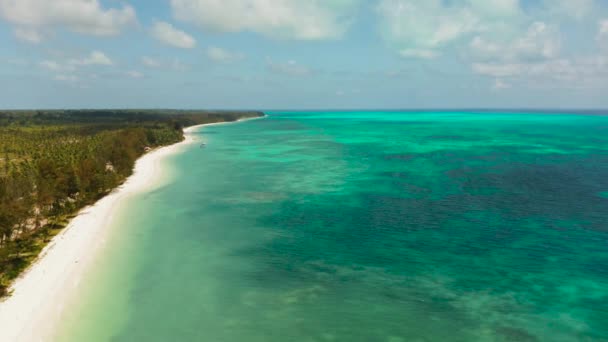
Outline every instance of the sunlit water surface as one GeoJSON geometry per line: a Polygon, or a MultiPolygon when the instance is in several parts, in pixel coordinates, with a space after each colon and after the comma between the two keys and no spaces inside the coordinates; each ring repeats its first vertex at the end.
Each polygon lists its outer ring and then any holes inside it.
{"type": "Polygon", "coordinates": [[[102,259],[83,281],[81,297],[63,323],[60,341],[580,341],[608,340],[608,116],[523,113],[365,113],[272,113],[269,118],[230,125],[203,128],[197,135],[209,143],[204,150],[195,145],[166,162],[176,177],[165,187],[137,196],[121,209],[102,259]]]}

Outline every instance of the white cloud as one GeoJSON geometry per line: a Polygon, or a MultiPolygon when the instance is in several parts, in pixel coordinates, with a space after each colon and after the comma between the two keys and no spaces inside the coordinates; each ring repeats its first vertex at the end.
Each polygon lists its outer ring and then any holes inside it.
{"type": "Polygon", "coordinates": [[[509,31],[512,25],[522,14],[518,0],[456,0],[449,3],[442,0],[430,0],[422,2],[411,0],[381,0],[377,8],[379,14],[381,18],[381,31],[387,41],[391,44],[405,57],[432,58],[438,56],[442,48],[470,34],[486,32],[509,31]]]}
{"type": "Polygon", "coordinates": [[[73,75],[59,74],[54,77],[55,80],[65,82],[75,82],[79,81],[79,78],[77,76],[73,75]]]}
{"type": "Polygon", "coordinates": [[[488,18],[502,18],[506,16],[515,16],[521,14],[520,4],[519,0],[470,0],[465,2],[476,12],[481,16],[488,18]]]}
{"type": "MultiPolygon", "coordinates": [[[[532,85],[547,87],[582,88],[595,88],[604,86],[608,77],[608,55],[561,55],[561,35],[556,26],[550,25],[540,22],[534,22],[522,36],[506,41],[493,41],[479,36],[474,38],[470,45],[473,59],[471,66],[472,71],[476,74],[492,78],[508,85],[518,82],[525,87],[532,85]]],[[[596,39],[602,48],[603,42],[608,43],[608,20],[598,22],[598,29],[596,39]]],[[[495,80],[494,89],[498,85],[495,80]]]]}
{"type": "Polygon", "coordinates": [[[118,34],[126,27],[136,22],[136,14],[133,6],[125,5],[120,8],[103,9],[98,0],[0,0],[0,16],[17,27],[15,33],[19,39],[27,38],[31,41],[36,41],[36,31],[40,39],[40,30],[59,28],[64,28],[74,32],[100,36],[109,36],[118,34]]]}
{"type": "Polygon", "coordinates": [[[502,90],[511,88],[511,85],[500,79],[495,79],[495,81],[493,85],[493,89],[496,90],[502,90]]]}
{"type": "Polygon", "coordinates": [[[186,49],[190,49],[196,47],[196,40],[191,36],[185,32],[175,28],[174,26],[169,23],[165,22],[156,22],[152,29],[152,35],[157,39],[165,44],[180,48],[186,49]]]}
{"type": "Polygon", "coordinates": [[[272,72],[292,76],[306,76],[312,73],[311,69],[303,65],[297,63],[296,61],[292,60],[285,63],[275,62],[269,59],[267,61],[267,68],[272,72]]]}
{"type": "Polygon", "coordinates": [[[181,62],[179,59],[175,58],[174,59],[167,63],[167,65],[169,68],[169,69],[177,71],[185,71],[190,69],[190,66],[181,62]]]}
{"type": "Polygon", "coordinates": [[[608,74],[608,58],[604,57],[586,57],[588,58],[562,59],[558,59],[534,62],[504,63],[495,62],[493,63],[473,63],[472,68],[476,74],[498,78],[524,79],[525,80],[536,79],[565,82],[571,85],[576,85],[596,83],[604,83],[608,74]]]}
{"type": "Polygon", "coordinates": [[[39,63],[40,67],[54,74],[54,80],[75,83],[79,81],[79,77],[77,76],[82,68],[92,66],[110,66],[114,64],[112,60],[102,52],[98,51],[92,51],[89,55],[81,58],[76,58],[68,59],[67,61],[59,62],[51,60],[44,60],[39,63]]]}
{"type": "Polygon", "coordinates": [[[543,6],[541,10],[553,17],[569,17],[575,19],[580,20],[584,18],[593,12],[595,5],[595,0],[543,0],[543,6]]]}
{"type": "Polygon", "coordinates": [[[426,59],[430,59],[434,58],[438,56],[438,52],[432,49],[412,49],[408,48],[400,51],[399,52],[400,55],[404,57],[410,57],[426,59]]]}
{"type": "Polygon", "coordinates": [[[534,22],[522,36],[509,41],[496,42],[487,40],[481,36],[477,36],[470,42],[470,47],[474,56],[478,59],[484,59],[514,61],[523,60],[548,59],[555,58],[559,54],[561,42],[559,33],[557,28],[549,26],[542,22],[534,22]]]}
{"type": "Polygon", "coordinates": [[[341,37],[348,30],[360,0],[222,0],[170,0],[174,15],[177,19],[196,24],[206,29],[223,32],[234,32],[249,31],[280,39],[311,40],[333,39],[341,37]]]}
{"type": "Polygon", "coordinates": [[[601,20],[598,24],[598,32],[596,38],[596,39],[600,45],[600,47],[604,47],[608,48],[608,19],[603,19],[605,20],[601,20]]]}
{"type": "Polygon", "coordinates": [[[138,71],[132,70],[127,72],[126,71],[126,75],[132,78],[139,79],[144,77],[144,74],[138,71]]]}
{"type": "Polygon", "coordinates": [[[142,58],[142,64],[147,67],[152,68],[158,68],[162,66],[162,62],[154,58],[145,56],[143,57],[142,58]]]}
{"type": "Polygon", "coordinates": [[[50,71],[58,72],[67,71],[73,71],[76,69],[75,66],[67,64],[61,64],[55,61],[47,60],[45,60],[39,63],[41,67],[50,71]]]}
{"type": "Polygon", "coordinates": [[[478,74],[487,76],[496,77],[508,77],[512,76],[521,75],[526,67],[522,64],[508,63],[509,64],[499,63],[474,63],[472,66],[473,71],[478,74]]]}
{"type": "Polygon", "coordinates": [[[154,58],[152,57],[145,56],[141,59],[143,66],[150,68],[162,69],[178,71],[184,71],[189,69],[189,66],[183,63],[177,58],[169,59],[154,58]]]}
{"type": "Polygon", "coordinates": [[[216,62],[225,63],[230,63],[238,61],[243,59],[244,55],[240,53],[233,52],[217,47],[209,47],[207,50],[207,54],[208,58],[216,62]]]}
{"type": "Polygon", "coordinates": [[[102,52],[98,51],[92,51],[89,56],[79,59],[71,59],[67,62],[71,65],[81,66],[96,65],[107,65],[105,66],[113,65],[113,61],[102,52]]]}
{"type": "Polygon", "coordinates": [[[520,58],[555,58],[559,53],[561,45],[559,32],[557,28],[548,26],[548,25],[542,22],[535,22],[530,27],[526,33],[522,38],[516,39],[511,47],[520,58]]]}
{"type": "Polygon", "coordinates": [[[14,31],[15,37],[20,40],[26,42],[34,44],[39,44],[42,40],[42,35],[37,30],[29,28],[16,28],[14,31]]]}
{"type": "Polygon", "coordinates": [[[598,32],[600,36],[603,36],[608,35],[608,19],[604,19],[599,22],[599,28],[598,32]]]}

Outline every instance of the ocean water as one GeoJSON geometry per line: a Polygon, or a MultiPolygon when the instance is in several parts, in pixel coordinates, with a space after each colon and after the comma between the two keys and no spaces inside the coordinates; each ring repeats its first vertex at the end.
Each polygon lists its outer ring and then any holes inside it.
{"type": "Polygon", "coordinates": [[[174,177],[166,186],[138,196],[120,210],[104,256],[83,281],[83,291],[61,328],[60,341],[583,341],[608,341],[608,116],[529,113],[383,112],[276,113],[263,120],[203,128],[196,134],[209,145],[204,150],[195,145],[166,162],[174,177]]]}

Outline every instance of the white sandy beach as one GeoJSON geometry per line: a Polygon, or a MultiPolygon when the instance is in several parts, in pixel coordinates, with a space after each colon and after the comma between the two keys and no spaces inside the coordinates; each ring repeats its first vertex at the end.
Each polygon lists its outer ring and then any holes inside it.
{"type": "Polygon", "coordinates": [[[179,151],[185,146],[196,142],[191,132],[202,125],[185,128],[186,141],[155,150],[141,157],[136,163],[133,175],[119,188],[93,205],[82,210],[60,234],[56,236],[43,251],[38,259],[12,286],[12,295],[0,303],[0,341],[48,341],[54,334],[66,305],[77,292],[80,281],[86,269],[92,262],[105,242],[111,227],[110,224],[117,208],[134,194],[152,190],[163,182],[165,172],[160,164],[167,157],[179,151]]]}

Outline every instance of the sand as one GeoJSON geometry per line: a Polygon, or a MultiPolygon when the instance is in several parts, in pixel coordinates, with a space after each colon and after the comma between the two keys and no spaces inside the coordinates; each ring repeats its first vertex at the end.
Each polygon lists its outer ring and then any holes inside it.
{"type": "Polygon", "coordinates": [[[133,175],[120,187],[93,205],[84,209],[71,221],[69,225],[48,244],[35,262],[11,287],[12,295],[0,302],[0,341],[49,341],[55,333],[65,308],[69,308],[68,303],[77,296],[79,284],[85,272],[106,242],[111,228],[111,222],[119,206],[135,194],[153,190],[169,179],[161,166],[163,160],[181,150],[186,146],[198,142],[192,132],[202,125],[185,128],[185,141],[149,152],[137,160],[133,175]]]}

